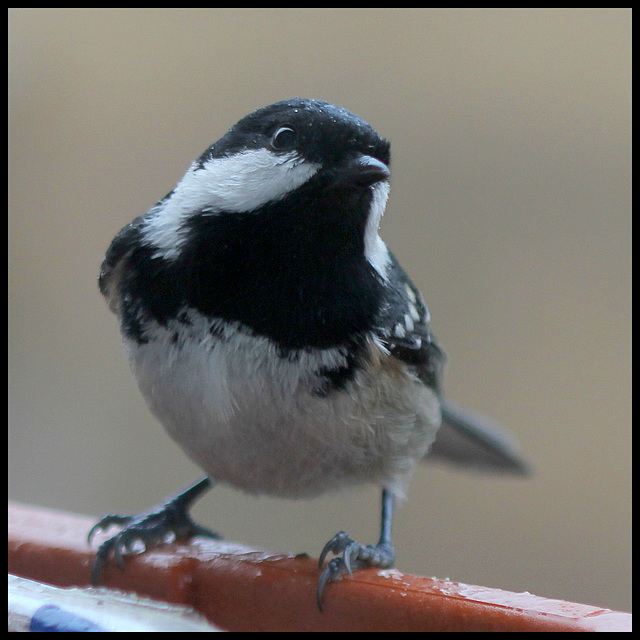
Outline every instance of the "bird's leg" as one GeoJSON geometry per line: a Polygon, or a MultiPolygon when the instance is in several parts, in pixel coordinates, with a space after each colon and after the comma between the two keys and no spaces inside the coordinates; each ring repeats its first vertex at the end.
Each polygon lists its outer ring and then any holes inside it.
{"type": "Polygon", "coordinates": [[[92,570],[92,584],[97,585],[103,568],[112,552],[117,564],[122,568],[123,564],[122,559],[123,555],[134,551],[134,547],[142,546],[144,549],[161,544],[172,537],[176,539],[187,539],[198,536],[220,539],[218,534],[195,523],[189,515],[188,510],[198,498],[212,487],[212,481],[207,477],[153,509],[138,515],[107,515],[92,527],[88,535],[89,543],[96,531],[103,531],[114,525],[122,525],[124,529],[100,545],[96,554],[92,570]]]}
{"type": "Polygon", "coordinates": [[[342,555],[330,560],[321,572],[317,587],[317,600],[318,606],[322,611],[322,595],[327,583],[341,579],[345,573],[353,578],[353,571],[363,568],[388,568],[393,567],[395,560],[395,555],[392,542],[392,523],[395,499],[394,494],[383,488],[382,497],[381,530],[379,542],[375,546],[371,545],[366,546],[356,542],[346,532],[340,532],[331,538],[324,547],[319,557],[319,566],[321,570],[326,556],[329,552],[342,555]]]}

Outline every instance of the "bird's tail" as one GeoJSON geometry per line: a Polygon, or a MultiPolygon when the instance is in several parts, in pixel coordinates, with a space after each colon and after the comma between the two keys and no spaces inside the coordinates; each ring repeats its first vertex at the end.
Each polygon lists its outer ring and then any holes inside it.
{"type": "Polygon", "coordinates": [[[502,473],[520,475],[529,475],[532,469],[519,452],[519,448],[513,436],[484,417],[461,408],[448,401],[442,401],[442,423],[427,459],[439,460],[490,473],[502,473]]]}

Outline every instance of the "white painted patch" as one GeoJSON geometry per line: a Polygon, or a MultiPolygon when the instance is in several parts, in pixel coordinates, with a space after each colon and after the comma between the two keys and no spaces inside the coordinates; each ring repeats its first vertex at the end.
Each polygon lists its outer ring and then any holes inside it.
{"type": "Polygon", "coordinates": [[[184,239],[181,235],[181,230],[184,220],[195,213],[204,210],[211,213],[251,211],[269,202],[280,200],[310,179],[318,170],[321,165],[302,160],[296,153],[276,154],[265,148],[248,150],[232,156],[210,159],[201,168],[197,163],[193,163],[170,197],[152,210],[144,233],[148,241],[158,249],[156,255],[168,259],[176,258],[184,239]]]}

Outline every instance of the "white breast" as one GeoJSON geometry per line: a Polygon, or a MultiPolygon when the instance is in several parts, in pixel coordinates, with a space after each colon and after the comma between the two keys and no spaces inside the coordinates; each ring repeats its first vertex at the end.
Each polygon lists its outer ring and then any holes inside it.
{"type": "Polygon", "coordinates": [[[253,336],[238,325],[223,329],[218,325],[211,332],[211,321],[191,312],[189,325],[175,321],[164,328],[157,325],[146,344],[127,343],[131,364],[141,390],[152,412],[193,460],[216,481],[228,483],[248,491],[294,497],[309,496],[361,482],[376,482],[401,495],[415,462],[424,456],[435,436],[440,420],[439,401],[409,371],[372,340],[369,346],[372,366],[358,371],[346,388],[322,397],[313,393],[323,382],[318,369],[344,364],[344,357],[337,348],[311,352],[300,350],[282,358],[276,346],[266,338],[253,336]]]}

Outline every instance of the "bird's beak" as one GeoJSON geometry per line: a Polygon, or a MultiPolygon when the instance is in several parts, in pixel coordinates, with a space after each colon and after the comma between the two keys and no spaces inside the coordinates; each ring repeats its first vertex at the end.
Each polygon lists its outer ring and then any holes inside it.
{"type": "Polygon", "coordinates": [[[332,185],[336,187],[345,186],[352,186],[367,187],[381,181],[389,179],[390,175],[389,167],[383,162],[371,156],[362,154],[351,158],[337,168],[332,185]]]}

